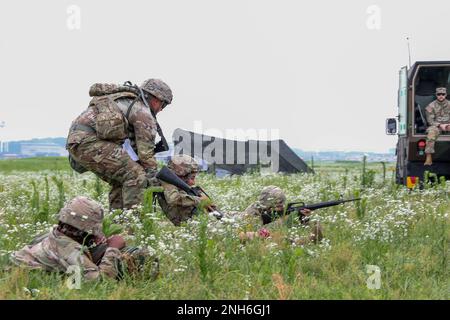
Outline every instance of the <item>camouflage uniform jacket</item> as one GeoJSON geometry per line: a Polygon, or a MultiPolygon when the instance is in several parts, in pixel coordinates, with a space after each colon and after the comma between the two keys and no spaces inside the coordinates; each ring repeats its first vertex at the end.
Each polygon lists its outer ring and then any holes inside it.
{"type": "Polygon", "coordinates": [[[267,228],[270,227],[283,225],[286,220],[289,216],[285,216],[275,220],[265,225],[263,225],[263,221],[262,216],[265,210],[264,209],[258,201],[256,201],[256,202],[247,207],[245,211],[243,213],[243,217],[250,222],[255,225],[263,226],[267,228]]]}
{"type": "Polygon", "coordinates": [[[50,233],[39,241],[30,245],[27,245],[20,250],[13,253],[11,257],[12,262],[18,265],[22,265],[34,269],[42,269],[48,271],[66,272],[69,266],[74,265],[81,267],[82,273],[86,280],[93,280],[99,278],[102,274],[112,278],[116,278],[118,271],[116,265],[121,258],[121,254],[119,249],[108,247],[100,263],[97,265],[92,261],[86,247],[82,245],[61,233],[54,228],[50,233]]]}
{"type": "Polygon", "coordinates": [[[166,215],[171,221],[174,225],[178,225],[182,222],[188,220],[195,214],[195,210],[201,201],[199,197],[189,195],[184,191],[179,189],[175,186],[161,181],[161,184],[164,189],[164,197],[158,197],[159,204],[166,215]]]}
{"type": "Polygon", "coordinates": [[[448,100],[444,100],[441,104],[436,100],[432,102],[426,107],[426,115],[427,121],[429,126],[433,126],[437,127],[441,124],[446,124],[450,123],[450,103],[448,100]]]}
{"type": "MultiPolygon", "coordinates": [[[[157,169],[157,162],[154,156],[155,141],[157,132],[156,120],[150,111],[140,99],[135,102],[127,116],[129,107],[134,100],[129,93],[118,93],[109,95],[116,103],[128,122],[128,137],[134,150],[137,151],[140,163],[145,169],[149,168],[153,169],[157,169]]],[[[70,131],[67,143],[69,149],[71,145],[76,144],[96,141],[97,139],[95,132],[89,132],[81,130],[70,131]]],[[[89,127],[94,129],[96,122],[96,114],[94,108],[88,107],[82,114],[72,122],[72,126],[77,124],[89,127]]],[[[117,144],[122,144],[124,141],[118,141],[117,144]]],[[[91,101],[91,103],[97,98],[95,97],[91,101]]]]}
{"type": "Polygon", "coordinates": [[[256,202],[248,206],[244,212],[245,215],[250,216],[255,216],[260,217],[261,215],[261,210],[259,207],[258,202],[256,202]]]}

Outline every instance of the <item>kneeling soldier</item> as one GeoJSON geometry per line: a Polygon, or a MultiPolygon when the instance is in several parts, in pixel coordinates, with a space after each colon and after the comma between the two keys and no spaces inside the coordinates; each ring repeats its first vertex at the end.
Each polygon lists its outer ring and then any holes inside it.
{"type": "Polygon", "coordinates": [[[158,196],[158,201],[163,211],[172,223],[177,226],[191,218],[196,214],[205,211],[220,215],[216,210],[216,206],[210,203],[210,199],[204,191],[199,186],[195,187],[196,181],[195,183],[196,176],[199,170],[197,162],[191,157],[187,155],[174,155],[166,167],[171,171],[188,186],[195,191],[198,196],[189,194],[185,191],[174,185],[160,179],[161,184],[164,190],[164,193],[158,196]],[[202,207],[203,203],[209,203],[203,209],[202,207]]]}
{"type": "Polygon", "coordinates": [[[91,171],[112,187],[109,195],[109,209],[129,209],[142,203],[144,192],[147,187],[153,183],[157,168],[155,153],[167,150],[168,147],[156,117],[166,106],[172,102],[172,92],[168,85],[159,79],[148,79],[140,87],[127,85],[119,86],[108,84],[94,84],[88,92],[92,98],[87,109],[73,121],[68,135],[66,147],[69,153],[69,158],[72,168],[78,172],[91,171]],[[130,139],[130,148],[136,154],[132,157],[122,148],[126,139],[130,139]],[[154,144],[158,133],[161,138],[160,144],[154,144]],[[139,161],[134,161],[136,155],[139,161]]]}

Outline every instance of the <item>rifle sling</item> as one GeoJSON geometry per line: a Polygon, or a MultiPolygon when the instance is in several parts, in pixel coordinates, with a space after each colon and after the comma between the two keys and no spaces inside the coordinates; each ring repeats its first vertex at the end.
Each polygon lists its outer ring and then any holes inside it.
{"type": "MultiPolygon", "coordinates": [[[[157,120],[156,114],[154,112],[148,105],[147,103],[143,103],[147,106],[148,106],[151,113],[155,120],[156,124],[157,132],[166,150],[167,152],[168,147],[167,142],[164,135],[162,130],[157,120]]],[[[127,121],[128,120],[132,109],[138,98],[136,98],[130,105],[127,110],[126,117],[127,121]]],[[[129,127],[131,131],[133,128],[133,127],[129,122],[129,127]]],[[[144,102],[144,98],[142,97],[141,98],[144,102]]]]}

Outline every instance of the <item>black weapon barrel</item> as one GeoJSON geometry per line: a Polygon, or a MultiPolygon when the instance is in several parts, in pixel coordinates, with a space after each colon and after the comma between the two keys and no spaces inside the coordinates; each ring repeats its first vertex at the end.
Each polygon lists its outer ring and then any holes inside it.
{"type": "Polygon", "coordinates": [[[324,202],[319,203],[310,205],[305,205],[304,207],[305,209],[314,210],[329,207],[338,205],[343,203],[356,201],[361,199],[359,198],[354,198],[356,199],[339,200],[324,202]]]}
{"type": "Polygon", "coordinates": [[[192,188],[174,173],[168,168],[165,166],[157,173],[156,177],[160,180],[173,185],[183,190],[190,195],[196,196],[200,196],[201,195],[199,191],[192,188]]]}

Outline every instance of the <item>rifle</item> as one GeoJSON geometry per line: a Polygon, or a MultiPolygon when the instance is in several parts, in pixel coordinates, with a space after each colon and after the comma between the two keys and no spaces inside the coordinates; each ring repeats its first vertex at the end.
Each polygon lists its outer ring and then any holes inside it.
{"type": "MultiPolygon", "coordinates": [[[[195,187],[190,186],[169,169],[165,166],[157,173],[156,178],[167,183],[171,184],[184,191],[188,194],[192,196],[201,197],[203,194],[210,199],[209,195],[199,186],[195,187]]],[[[223,216],[223,214],[215,209],[215,205],[211,208],[215,210],[209,210],[216,218],[220,220],[223,216]]]]}
{"type": "Polygon", "coordinates": [[[157,128],[159,136],[160,134],[160,139],[161,139],[155,146],[155,153],[164,152],[169,150],[169,146],[166,140],[158,123],[157,124],[157,128]]]}
{"type": "Polygon", "coordinates": [[[156,122],[157,132],[160,137],[160,141],[155,145],[155,153],[164,152],[169,150],[169,146],[161,128],[157,120],[156,115],[152,109],[150,107],[150,110],[156,122]]]}
{"type": "Polygon", "coordinates": [[[101,243],[103,244],[99,244],[88,249],[92,258],[92,261],[97,265],[99,265],[105,253],[107,248],[108,248],[108,244],[106,243],[101,243]]]}
{"type": "MultiPolygon", "coordinates": [[[[342,204],[348,202],[358,201],[362,199],[358,198],[354,198],[352,199],[344,199],[332,201],[322,202],[314,204],[308,205],[303,202],[294,202],[288,203],[287,207],[283,215],[288,215],[293,212],[297,212],[301,222],[308,222],[304,215],[301,211],[305,209],[308,209],[312,211],[319,209],[324,208],[330,207],[342,204]]],[[[280,216],[280,215],[276,213],[272,213],[264,212],[262,215],[263,224],[267,224],[271,222],[280,216]]]]}

